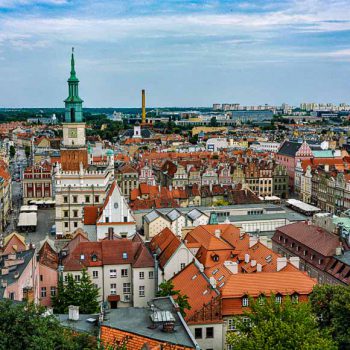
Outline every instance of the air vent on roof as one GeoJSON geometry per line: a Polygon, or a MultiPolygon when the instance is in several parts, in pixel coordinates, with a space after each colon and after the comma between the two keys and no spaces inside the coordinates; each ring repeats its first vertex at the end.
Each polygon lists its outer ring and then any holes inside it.
{"type": "Polygon", "coordinates": [[[225,283],[226,282],[222,282],[219,286],[219,288],[223,287],[225,283]]]}
{"type": "Polygon", "coordinates": [[[197,277],[197,275],[194,275],[192,278],[192,280],[196,279],[197,277]]]}
{"type": "Polygon", "coordinates": [[[203,293],[203,295],[206,295],[208,292],[208,290],[205,290],[203,293]]]}
{"type": "Polygon", "coordinates": [[[267,262],[271,262],[272,260],[272,255],[268,255],[265,259],[267,262]]]}
{"type": "Polygon", "coordinates": [[[224,277],[224,275],[223,275],[219,277],[218,280],[219,281],[221,281],[224,277]]]}

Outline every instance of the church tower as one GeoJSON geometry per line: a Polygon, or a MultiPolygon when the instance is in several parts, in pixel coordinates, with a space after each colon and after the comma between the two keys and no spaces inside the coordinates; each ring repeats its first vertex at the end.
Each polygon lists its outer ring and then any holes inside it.
{"type": "Polygon", "coordinates": [[[86,143],[85,124],[83,121],[83,110],[82,105],[83,101],[79,96],[78,90],[79,84],[79,80],[76,75],[75,66],[74,49],[72,49],[71,60],[71,67],[70,76],[68,80],[68,91],[69,95],[64,102],[65,102],[65,121],[63,124],[63,140],[61,150],[61,158],[62,170],[67,171],[78,171],[81,169],[81,165],[86,168],[88,161],[88,157],[86,143]]]}

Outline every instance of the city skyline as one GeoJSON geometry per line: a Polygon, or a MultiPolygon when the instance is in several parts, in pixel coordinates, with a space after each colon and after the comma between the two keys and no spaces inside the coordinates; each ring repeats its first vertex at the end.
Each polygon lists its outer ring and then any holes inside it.
{"type": "Polygon", "coordinates": [[[4,82],[0,100],[0,107],[60,107],[66,94],[64,81],[68,78],[67,63],[72,45],[76,48],[77,73],[81,81],[81,93],[84,98],[86,107],[137,107],[141,105],[140,90],[146,88],[148,106],[210,106],[214,103],[240,103],[245,105],[289,103],[296,106],[301,102],[332,102],[337,103],[349,101],[350,48],[347,43],[350,31],[350,4],[340,0],[331,1],[317,0],[304,2],[298,1],[142,1],[138,0],[113,2],[109,1],[28,0],[8,1],[0,1],[0,57],[1,61],[0,72],[4,82]]]}

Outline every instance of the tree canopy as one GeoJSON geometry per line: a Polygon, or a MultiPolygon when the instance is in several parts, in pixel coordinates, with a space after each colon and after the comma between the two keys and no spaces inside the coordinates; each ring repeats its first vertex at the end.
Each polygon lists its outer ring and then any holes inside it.
{"type": "Polygon", "coordinates": [[[159,286],[159,289],[158,296],[174,296],[174,298],[179,307],[181,313],[185,318],[186,314],[185,309],[189,310],[192,308],[191,307],[188,301],[188,296],[186,295],[182,295],[179,290],[174,290],[174,286],[172,280],[162,282],[159,286]]]}
{"type": "Polygon", "coordinates": [[[78,335],[67,329],[62,327],[55,316],[43,316],[44,308],[35,305],[31,303],[19,303],[15,304],[10,301],[2,300],[0,303],[0,349],[23,350],[55,349],[60,350],[65,350],[96,349],[96,341],[93,337],[83,334],[78,335]]]}
{"type": "Polygon", "coordinates": [[[99,290],[92,282],[90,277],[85,269],[82,269],[82,275],[80,281],[76,281],[71,273],[67,275],[67,281],[65,282],[60,278],[57,291],[56,296],[52,297],[52,302],[55,313],[67,313],[70,305],[79,306],[80,313],[85,314],[89,314],[99,312],[100,305],[98,300],[99,294],[99,290]]]}
{"type": "Polygon", "coordinates": [[[321,332],[318,326],[315,316],[312,314],[310,305],[307,303],[293,303],[288,296],[282,303],[278,303],[274,295],[270,298],[264,298],[258,301],[250,300],[250,310],[246,312],[244,316],[236,319],[236,328],[239,332],[229,332],[227,338],[227,343],[233,346],[234,350],[254,350],[258,349],[265,350],[334,350],[338,348],[327,332],[321,332]]]}
{"type": "Polygon", "coordinates": [[[310,299],[312,310],[317,318],[319,326],[322,332],[324,331],[328,331],[332,334],[333,338],[338,344],[338,348],[342,350],[350,349],[350,289],[348,286],[334,285],[316,285],[310,299]]]}

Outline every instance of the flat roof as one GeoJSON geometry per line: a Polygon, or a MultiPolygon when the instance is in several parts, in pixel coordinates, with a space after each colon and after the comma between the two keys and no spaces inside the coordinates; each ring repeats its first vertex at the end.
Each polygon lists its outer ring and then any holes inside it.
{"type": "Polygon", "coordinates": [[[257,221],[267,221],[274,220],[285,219],[291,222],[298,221],[304,221],[308,218],[307,217],[303,215],[298,213],[287,212],[285,213],[278,213],[251,215],[231,215],[227,217],[218,217],[218,221],[223,224],[227,218],[231,222],[257,221]]]}
{"type": "Polygon", "coordinates": [[[18,226],[36,226],[37,224],[37,213],[35,212],[21,212],[19,216],[18,222],[18,226]]]}
{"type": "Polygon", "coordinates": [[[295,199],[289,199],[288,198],[287,203],[292,206],[300,209],[304,211],[311,212],[317,212],[322,210],[319,208],[306,203],[295,199]]]}
{"type": "Polygon", "coordinates": [[[140,335],[152,339],[191,348],[196,348],[196,343],[186,324],[174,309],[174,305],[170,298],[171,297],[153,298],[152,303],[156,311],[170,311],[175,319],[175,331],[171,333],[164,332],[161,325],[155,328],[150,328],[153,324],[150,317],[152,313],[151,308],[130,307],[126,308],[110,309],[107,320],[103,321],[102,326],[105,326],[140,335]]]}

